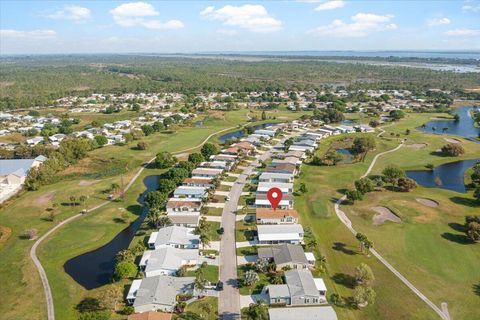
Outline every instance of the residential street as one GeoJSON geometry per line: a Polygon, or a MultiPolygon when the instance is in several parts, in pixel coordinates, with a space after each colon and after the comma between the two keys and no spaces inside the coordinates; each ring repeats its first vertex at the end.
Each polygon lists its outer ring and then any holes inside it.
{"type": "MultiPolygon", "coordinates": [[[[271,157],[271,150],[257,156],[257,160],[252,162],[239,176],[235,183],[230,190],[230,200],[226,203],[223,211],[221,224],[224,229],[224,233],[220,242],[220,255],[219,278],[224,284],[224,289],[220,292],[219,299],[219,318],[223,320],[240,319],[240,313],[241,307],[240,300],[240,296],[237,283],[237,267],[236,244],[235,233],[236,211],[238,207],[238,203],[245,183],[248,177],[260,164],[259,160],[265,160],[271,157]]],[[[283,141],[289,137],[286,137],[283,141]]]]}

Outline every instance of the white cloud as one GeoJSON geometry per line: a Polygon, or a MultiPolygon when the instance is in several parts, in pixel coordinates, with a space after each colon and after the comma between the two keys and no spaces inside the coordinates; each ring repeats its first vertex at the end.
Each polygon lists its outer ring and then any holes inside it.
{"type": "Polygon", "coordinates": [[[344,7],[346,3],[342,0],[335,0],[333,1],[329,1],[321,3],[320,5],[315,8],[315,11],[321,11],[332,10],[344,7]]]}
{"type": "Polygon", "coordinates": [[[229,29],[219,29],[218,28],[217,33],[224,35],[232,36],[238,34],[237,30],[229,29]]]}
{"type": "Polygon", "coordinates": [[[462,10],[466,12],[473,12],[475,13],[480,12],[480,4],[475,4],[471,5],[467,4],[462,6],[462,10]]]}
{"type": "Polygon", "coordinates": [[[435,18],[427,20],[427,25],[432,27],[433,26],[447,25],[451,23],[450,19],[444,17],[442,18],[435,18]]]}
{"type": "Polygon", "coordinates": [[[90,14],[91,13],[90,9],[76,5],[67,5],[69,6],[65,6],[62,10],[59,10],[47,15],[48,18],[52,19],[69,20],[77,22],[81,22],[87,20],[91,17],[90,14]]]}
{"type": "Polygon", "coordinates": [[[22,31],[10,29],[1,29],[0,32],[0,37],[3,37],[13,39],[20,39],[33,40],[53,38],[58,34],[53,30],[40,30],[22,31]]]}
{"type": "Polygon", "coordinates": [[[322,35],[340,37],[363,37],[373,32],[397,29],[397,25],[391,22],[395,16],[391,15],[379,15],[368,13],[358,13],[351,17],[352,23],[346,23],[339,19],[334,20],[331,24],[318,27],[310,32],[312,33],[322,35]]]}
{"type": "Polygon", "coordinates": [[[471,36],[479,36],[480,34],[480,29],[476,29],[460,28],[461,29],[456,29],[450,30],[445,32],[445,35],[450,36],[470,37],[471,36]]]}
{"type": "Polygon", "coordinates": [[[165,22],[155,19],[146,19],[146,17],[154,17],[159,15],[159,13],[151,4],[144,2],[133,2],[122,4],[115,8],[109,11],[112,15],[114,20],[118,25],[126,27],[141,26],[151,29],[179,29],[184,27],[184,24],[178,20],[170,20],[165,22]]]}
{"type": "Polygon", "coordinates": [[[245,4],[247,5],[237,6],[227,5],[221,8],[217,9],[213,6],[206,7],[203,11],[200,12],[200,15],[208,19],[220,21],[226,26],[231,27],[237,27],[245,29],[252,32],[266,33],[278,31],[282,28],[282,22],[272,17],[268,12],[263,5],[253,5],[245,4]]]}

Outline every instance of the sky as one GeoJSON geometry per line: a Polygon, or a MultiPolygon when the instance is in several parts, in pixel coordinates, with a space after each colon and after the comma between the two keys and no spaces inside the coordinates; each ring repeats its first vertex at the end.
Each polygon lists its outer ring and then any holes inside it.
{"type": "Polygon", "coordinates": [[[0,0],[0,54],[105,53],[182,53],[236,51],[255,51],[358,50],[362,51],[415,50],[480,50],[480,0],[411,1],[379,0],[364,1],[322,0],[258,1],[57,1],[18,1],[0,0]]]}

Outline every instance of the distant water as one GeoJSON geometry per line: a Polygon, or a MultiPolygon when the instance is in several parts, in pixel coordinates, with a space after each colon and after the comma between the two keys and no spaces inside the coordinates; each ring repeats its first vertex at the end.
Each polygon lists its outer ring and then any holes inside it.
{"type": "Polygon", "coordinates": [[[377,57],[386,58],[390,57],[409,58],[439,58],[462,59],[480,59],[480,51],[256,51],[234,52],[230,52],[203,52],[203,54],[228,54],[251,55],[261,55],[284,56],[300,56],[323,57],[331,56],[344,57],[377,57]]]}
{"type": "Polygon", "coordinates": [[[459,121],[449,120],[433,120],[426,123],[424,128],[419,126],[417,129],[424,132],[436,134],[445,134],[462,136],[470,139],[475,142],[479,142],[477,139],[471,139],[479,136],[480,132],[480,128],[474,126],[474,122],[471,116],[470,112],[473,107],[465,106],[467,107],[462,107],[455,110],[455,113],[459,115],[459,121]]]}
{"type": "Polygon", "coordinates": [[[473,160],[465,160],[447,163],[436,167],[432,170],[411,171],[407,171],[406,174],[409,178],[413,179],[420,185],[425,187],[446,189],[462,193],[466,193],[466,189],[464,180],[465,172],[470,168],[480,162],[480,159],[475,159],[473,160]]]}

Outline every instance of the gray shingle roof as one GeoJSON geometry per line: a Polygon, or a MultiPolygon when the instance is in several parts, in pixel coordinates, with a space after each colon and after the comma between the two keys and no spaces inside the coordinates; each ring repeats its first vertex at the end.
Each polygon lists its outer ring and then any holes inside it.
{"type": "Polygon", "coordinates": [[[13,173],[16,175],[21,177],[26,176],[31,167],[35,161],[35,159],[7,159],[5,160],[0,160],[0,176],[6,176],[13,173]]]}
{"type": "Polygon", "coordinates": [[[308,295],[311,296],[318,296],[319,294],[314,281],[313,277],[311,273],[308,269],[296,269],[290,270],[285,272],[285,281],[289,288],[291,297],[308,295]]]}
{"type": "Polygon", "coordinates": [[[299,245],[287,244],[281,244],[283,245],[278,245],[268,248],[258,248],[258,258],[264,258],[273,259],[276,265],[288,263],[308,264],[303,248],[299,245]]]}
{"type": "Polygon", "coordinates": [[[136,294],[136,298],[134,303],[134,307],[138,307],[143,305],[154,304],[170,306],[174,306],[176,303],[176,295],[181,293],[190,292],[193,290],[194,277],[182,277],[160,276],[144,278],[136,294]]]}
{"type": "Polygon", "coordinates": [[[159,229],[157,237],[155,243],[156,246],[168,244],[179,244],[184,245],[199,244],[199,236],[192,233],[194,229],[178,226],[170,226],[163,228],[159,229]]]}

